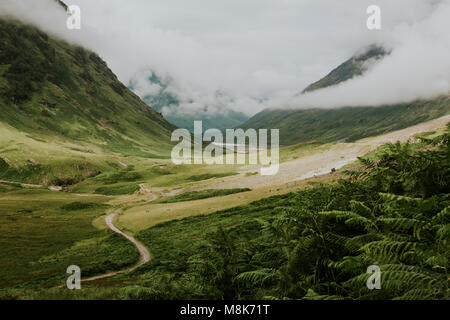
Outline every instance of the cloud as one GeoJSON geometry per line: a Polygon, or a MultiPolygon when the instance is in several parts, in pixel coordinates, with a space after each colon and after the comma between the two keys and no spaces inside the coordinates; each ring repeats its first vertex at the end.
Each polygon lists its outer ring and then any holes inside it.
{"type": "Polygon", "coordinates": [[[12,18],[34,25],[58,38],[63,39],[71,43],[81,45],[90,48],[96,48],[95,44],[99,41],[95,30],[88,28],[83,32],[69,30],[66,26],[68,15],[63,7],[54,0],[1,0],[0,5],[0,17],[12,18]]]}
{"type": "Polygon", "coordinates": [[[431,99],[444,94],[450,94],[450,34],[445,30],[450,30],[450,0],[432,4],[433,11],[425,18],[412,24],[398,24],[392,31],[387,39],[393,47],[392,53],[380,62],[370,68],[364,76],[355,78],[334,87],[327,88],[293,98],[287,101],[283,106],[294,108],[309,108],[313,107],[328,108],[347,106],[373,106],[409,102],[420,99],[431,99]]]}
{"type": "Polygon", "coordinates": [[[183,108],[194,110],[208,106],[212,112],[230,109],[251,115],[265,108],[286,105],[298,107],[313,106],[338,106],[342,104],[369,103],[381,103],[380,96],[386,101],[433,95],[446,90],[446,59],[444,54],[448,52],[448,14],[447,7],[450,0],[376,0],[382,11],[383,31],[369,31],[366,27],[366,9],[374,0],[225,0],[95,0],[66,0],[67,4],[80,5],[82,12],[82,30],[70,31],[65,28],[65,15],[52,0],[2,0],[0,10],[34,23],[47,31],[96,51],[101,55],[123,83],[128,84],[132,79],[138,88],[136,92],[142,96],[156,92],[157,88],[145,82],[153,71],[162,78],[171,80],[168,88],[181,102],[183,108]],[[386,43],[394,49],[390,58],[375,67],[362,79],[355,80],[330,91],[311,94],[301,102],[288,99],[347,59],[356,51],[373,43],[386,43]],[[444,78],[436,77],[440,71],[444,78]]]}

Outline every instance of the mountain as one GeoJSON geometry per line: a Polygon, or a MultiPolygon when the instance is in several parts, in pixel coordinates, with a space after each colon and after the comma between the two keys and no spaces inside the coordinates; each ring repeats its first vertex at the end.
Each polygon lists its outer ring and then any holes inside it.
{"type": "Polygon", "coordinates": [[[372,63],[375,63],[384,57],[389,53],[382,47],[374,45],[368,48],[361,53],[357,54],[346,61],[320,80],[310,85],[301,92],[304,93],[335,85],[361,75],[365,72],[372,63]]]}
{"type": "Polygon", "coordinates": [[[63,9],[67,11],[68,7],[63,1],[59,0],[55,0],[63,9]]]}
{"type": "Polygon", "coordinates": [[[205,109],[200,112],[194,114],[190,113],[182,113],[168,114],[164,117],[171,123],[181,128],[184,128],[192,132],[193,132],[194,128],[194,121],[201,120],[203,125],[203,130],[205,131],[212,128],[221,130],[222,131],[233,128],[247,121],[249,117],[241,113],[236,112],[231,110],[224,110],[223,113],[217,114],[212,114],[208,113],[208,109],[205,109]]]}
{"type": "Polygon", "coordinates": [[[241,127],[245,129],[252,128],[276,128],[280,129],[280,144],[285,145],[290,145],[302,142],[318,140],[325,142],[341,141],[352,142],[363,138],[377,135],[401,129],[443,116],[450,113],[450,96],[443,96],[432,101],[418,101],[410,103],[373,107],[347,107],[329,110],[321,109],[295,110],[264,110],[253,117],[241,127]]]}
{"type": "MultiPolygon", "coordinates": [[[[218,112],[207,106],[199,109],[185,109],[180,107],[181,103],[178,97],[168,89],[168,83],[164,81],[154,73],[146,79],[148,83],[158,88],[155,94],[149,94],[142,97],[143,100],[156,111],[162,114],[169,122],[178,127],[184,128],[193,131],[194,127],[194,121],[202,120],[204,130],[212,128],[223,130],[236,127],[249,119],[249,117],[242,113],[227,109],[225,106],[218,112]]],[[[220,93],[217,93],[217,101],[221,100],[224,96],[220,93]]],[[[129,86],[130,90],[135,90],[135,85],[132,81],[129,86]]],[[[189,102],[194,104],[194,101],[189,102]]]]}
{"type": "MultiPolygon", "coordinates": [[[[255,128],[280,129],[280,143],[285,146],[303,142],[318,140],[326,142],[339,141],[351,142],[363,138],[401,129],[445,115],[450,113],[450,95],[444,95],[432,100],[423,100],[406,103],[387,105],[375,107],[345,107],[334,109],[324,109],[320,108],[312,109],[266,109],[252,117],[245,123],[239,127],[244,129],[255,128]]],[[[336,68],[323,78],[307,87],[301,94],[308,92],[335,85],[363,74],[373,64],[379,61],[389,53],[381,47],[373,46],[354,56],[336,68]]]]}
{"type": "Polygon", "coordinates": [[[96,54],[78,46],[71,45],[63,41],[53,38],[36,28],[12,21],[0,20],[0,41],[2,45],[0,56],[0,76],[1,108],[0,121],[36,137],[44,138],[48,137],[94,144],[110,151],[127,153],[126,148],[137,149],[164,144],[174,127],[159,114],[150,108],[120,82],[104,61],[96,54]]]}
{"type": "Polygon", "coordinates": [[[113,168],[118,164],[105,168],[115,158],[132,156],[146,158],[168,158],[172,146],[170,136],[175,127],[164,119],[160,114],[150,108],[136,95],[121,83],[103,60],[95,53],[53,37],[35,27],[16,21],[0,19],[0,179],[5,179],[33,183],[51,183],[48,176],[52,170],[52,179],[63,180],[75,174],[82,178],[100,171],[113,168]]]}

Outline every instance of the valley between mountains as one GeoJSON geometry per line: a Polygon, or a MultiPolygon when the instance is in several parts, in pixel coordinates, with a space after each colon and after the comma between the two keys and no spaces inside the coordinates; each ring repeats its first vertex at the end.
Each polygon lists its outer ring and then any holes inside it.
{"type": "MultiPolygon", "coordinates": [[[[289,160],[281,164],[281,174],[275,177],[267,177],[256,175],[245,175],[254,170],[258,172],[259,168],[242,168],[238,169],[239,175],[223,179],[219,182],[215,179],[187,186],[185,190],[181,187],[165,194],[160,192],[159,195],[141,185],[140,196],[148,194],[150,198],[144,205],[128,208],[126,214],[120,214],[116,222],[120,224],[123,229],[136,232],[161,222],[191,216],[185,212],[195,212],[195,214],[206,214],[245,204],[263,197],[280,194],[299,188],[305,180],[314,181],[325,181],[331,178],[332,173],[336,175],[339,171],[333,172],[356,162],[358,158],[363,156],[377,149],[380,145],[397,141],[406,142],[415,140],[422,133],[438,129],[443,130],[450,119],[450,115],[435,120],[380,136],[351,143],[340,143],[329,146],[323,151],[318,150],[313,154],[293,160],[289,160]],[[188,191],[198,191],[217,188],[217,183],[222,188],[230,189],[237,188],[247,188],[246,197],[232,195],[224,197],[221,202],[214,198],[185,202],[180,206],[164,206],[162,212],[150,204],[156,199],[179,194],[188,191]],[[172,211],[176,214],[166,215],[168,211],[172,211]]],[[[140,261],[136,266],[123,270],[89,278],[82,281],[93,281],[114,276],[123,272],[131,271],[150,260],[150,254],[144,246],[115,227],[113,221],[119,210],[105,217],[106,226],[115,232],[123,235],[137,247],[141,256],[140,261]]]]}
{"type": "MultiPolygon", "coordinates": [[[[237,112],[202,120],[209,126],[280,130],[280,161],[278,174],[271,176],[259,175],[260,165],[175,164],[171,158],[173,130],[195,118],[173,115],[167,119],[161,113],[167,101],[172,101],[171,108],[179,108],[180,102],[166,92],[167,86],[153,72],[150,81],[161,86],[152,96],[139,97],[131,84],[124,85],[98,53],[59,38],[23,21],[1,16],[0,25],[0,299],[106,299],[182,300],[293,299],[449,299],[450,223],[450,94],[444,93],[429,99],[382,106],[297,109],[266,109],[249,118],[237,112]],[[376,264],[383,269],[383,290],[370,291],[366,286],[367,266],[376,264]],[[81,269],[81,290],[68,290],[64,285],[68,277],[67,267],[75,265],[81,269]]],[[[374,44],[363,50],[302,91],[298,96],[340,84],[363,75],[392,53],[374,44]]],[[[65,8],[58,0],[53,3],[65,15],[65,8]]]]}

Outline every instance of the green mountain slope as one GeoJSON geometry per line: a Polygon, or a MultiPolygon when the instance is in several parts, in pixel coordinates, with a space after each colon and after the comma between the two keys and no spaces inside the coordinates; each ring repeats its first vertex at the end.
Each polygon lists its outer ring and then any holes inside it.
{"type": "Polygon", "coordinates": [[[413,103],[373,107],[349,107],[328,110],[322,109],[294,110],[266,110],[254,116],[241,127],[245,129],[252,128],[280,128],[280,144],[289,145],[308,141],[319,140],[324,142],[341,141],[349,142],[401,129],[445,115],[450,112],[450,96],[445,96],[432,101],[418,101],[413,103]]]}
{"type": "MultiPolygon", "coordinates": [[[[410,103],[397,104],[374,107],[346,107],[334,109],[299,109],[295,110],[277,109],[267,109],[255,115],[240,127],[244,129],[252,128],[257,129],[263,128],[272,129],[280,129],[280,141],[281,145],[287,145],[316,140],[327,142],[338,141],[345,141],[350,142],[363,138],[401,129],[443,116],[450,113],[450,95],[445,95],[430,101],[417,101],[410,103]]],[[[351,58],[335,69],[322,79],[308,86],[303,93],[312,91],[337,84],[362,74],[367,70],[368,65],[381,59],[387,54],[384,49],[377,47],[370,47],[366,52],[351,58]]]]}
{"type": "Polygon", "coordinates": [[[169,158],[171,148],[170,135],[175,127],[164,119],[161,115],[150,108],[137,96],[122,84],[98,55],[85,49],[54,38],[32,26],[27,26],[15,21],[0,19],[0,179],[33,183],[76,182],[112,167],[105,167],[112,157],[116,158],[132,156],[146,158],[169,158]],[[73,181],[73,175],[78,177],[73,181]]]}
{"type": "Polygon", "coordinates": [[[0,19],[0,41],[2,45],[0,56],[0,76],[1,108],[0,121],[24,132],[31,133],[33,137],[69,140],[77,142],[90,143],[101,146],[106,150],[127,153],[126,149],[140,149],[167,144],[170,131],[174,128],[159,114],[151,109],[121,83],[98,55],[82,48],[52,38],[35,28],[0,19]]]}

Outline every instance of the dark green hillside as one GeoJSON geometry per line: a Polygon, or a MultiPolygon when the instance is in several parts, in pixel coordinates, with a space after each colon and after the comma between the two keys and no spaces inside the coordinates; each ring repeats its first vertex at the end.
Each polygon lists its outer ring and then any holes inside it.
{"type": "Polygon", "coordinates": [[[374,107],[349,107],[329,110],[325,109],[291,110],[269,109],[263,111],[253,117],[241,127],[245,129],[250,128],[280,128],[280,144],[289,145],[307,141],[318,140],[325,142],[338,141],[352,141],[401,129],[445,115],[450,112],[450,96],[444,96],[432,101],[417,101],[412,103],[374,107]]]}
{"type": "Polygon", "coordinates": [[[36,139],[47,141],[71,141],[77,143],[88,143],[96,145],[107,151],[117,152],[126,155],[157,156],[160,150],[169,148],[169,134],[174,127],[159,114],[151,109],[122,84],[98,55],[86,49],[55,39],[36,28],[11,21],[0,20],[0,109],[0,122],[26,133],[36,139]]]}

